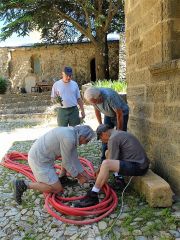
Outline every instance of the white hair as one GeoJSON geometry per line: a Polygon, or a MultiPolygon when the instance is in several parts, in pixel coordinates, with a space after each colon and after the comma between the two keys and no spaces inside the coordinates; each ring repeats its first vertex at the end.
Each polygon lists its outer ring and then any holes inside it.
{"type": "Polygon", "coordinates": [[[86,138],[86,139],[90,141],[91,139],[95,137],[95,134],[93,130],[90,126],[86,125],[78,125],[74,127],[75,130],[78,138],[78,142],[81,135],[82,136],[86,138]]]}
{"type": "Polygon", "coordinates": [[[84,93],[84,98],[88,101],[91,99],[98,99],[101,93],[100,94],[100,89],[99,89],[95,87],[90,87],[86,89],[84,93]]]}

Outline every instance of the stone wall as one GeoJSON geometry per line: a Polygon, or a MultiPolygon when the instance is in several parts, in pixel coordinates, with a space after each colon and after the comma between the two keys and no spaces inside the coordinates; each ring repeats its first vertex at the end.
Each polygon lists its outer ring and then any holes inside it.
{"type": "Polygon", "coordinates": [[[6,80],[9,76],[9,68],[10,54],[7,48],[0,48],[0,76],[6,78],[6,80]]]}
{"type": "MultiPolygon", "coordinates": [[[[66,65],[72,66],[73,70],[73,76],[76,81],[81,85],[90,81],[91,81],[91,62],[95,57],[95,51],[94,46],[90,43],[74,44],[52,45],[45,46],[27,47],[19,47],[13,48],[3,49],[4,52],[7,51],[11,54],[11,58],[9,70],[9,76],[12,83],[12,89],[15,90],[19,87],[24,87],[29,90],[36,82],[45,80],[43,81],[53,82],[54,79],[60,79],[63,66],[66,65]]],[[[118,79],[118,75],[119,69],[118,70],[119,52],[119,41],[112,41],[108,43],[109,49],[109,55],[110,75],[111,79],[118,79]]]]}
{"type": "Polygon", "coordinates": [[[145,147],[152,164],[153,169],[171,184],[171,186],[176,194],[180,195],[180,113],[180,36],[180,7],[179,0],[125,0],[126,22],[126,37],[127,73],[126,77],[128,85],[128,90],[127,94],[130,107],[130,111],[129,130],[137,136],[145,147]]]}

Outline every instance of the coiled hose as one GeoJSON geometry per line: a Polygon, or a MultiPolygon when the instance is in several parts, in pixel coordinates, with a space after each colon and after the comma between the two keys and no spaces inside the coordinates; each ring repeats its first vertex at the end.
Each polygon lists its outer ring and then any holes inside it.
{"type": "MultiPolygon", "coordinates": [[[[65,223],[79,225],[91,224],[99,221],[110,214],[116,207],[118,203],[118,199],[116,194],[113,190],[108,184],[105,184],[102,189],[104,193],[105,197],[101,202],[96,205],[88,207],[82,208],[76,208],[72,206],[74,201],[76,201],[85,198],[84,196],[74,197],[63,197],[56,194],[48,193],[50,194],[44,193],[45,201],[45,207],[48,213],[57,219],[65,223]],[[66,204],[72,204],[69,206],[66,204]]],[[[21,173],[27,177],[35,183],[35,179],[29,166],[25,164],[20,163],[19,160],[23,160],[27,161],[28,157],[28,153],[12,152],[4,155],[4,161],[0,163],[3,166],[21,173]]],[[[94,168],[91,162],[84,158],[79,157],[81,163],[84,169],[88,175],[92,177],[95,176],[94,168]]],[[[60,165],[55,164],[55,169],[61,169],[60,165]]],[[[59,157],[57,160],[61,160],[59,157]]]]}

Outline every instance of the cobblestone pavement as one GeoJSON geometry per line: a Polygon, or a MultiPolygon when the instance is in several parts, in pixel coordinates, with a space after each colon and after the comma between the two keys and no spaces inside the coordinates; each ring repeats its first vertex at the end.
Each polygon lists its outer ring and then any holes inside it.
{"type": "MultiPolygon", "coordinates": [[[[63,223],[57,220],[47,213],[44,207],[44,198],[42,194],[31,190],[26,192],[23,201],[23,205],[17,205],[13,198],[11,187],[11,183],[14,178],[25,178],[20,174],[0,166],[0,239],[3,240],[49,240],[53,239],[70,240],[93,240],[114,239],[137,240],[180,240],[180,202],[175,202],[171,208],[150,208],[141,196],[136,194],[131,187],[127,189],[124,198],[124,209],[122,214],[116,219],[119,214],[121,203],[121,193],[117,192],[119,203],[117,209],[110,215],[97,223],[91,225],[77,226],[63,223]],[[112,228],[111,227],[115,219],[116,221],[112,228]]],[[[14,150],[25,152],[29,150],[35,138],[39,135],[49,130],[47,126],[40,126],[33,129],[22,129],[18,131],[9,133],[5,132],[0,135],[1,150],[10,152],[14,150]]],[[[93,140],[87,145],[78,147],[79,155],[88,159],[97,167],[100,165],[100,142],[93,140]]],[[[89,185],[82,187],[78,185],[74,187],[67,187],[65,191],[66,195],[71,196],[75,193],[83,196],[89,185]]],[[[92,122],[93,127],[95,128],[96,123],[92,122]]],[[[109,182],[114,182],[112,177],[109,182]]]]}

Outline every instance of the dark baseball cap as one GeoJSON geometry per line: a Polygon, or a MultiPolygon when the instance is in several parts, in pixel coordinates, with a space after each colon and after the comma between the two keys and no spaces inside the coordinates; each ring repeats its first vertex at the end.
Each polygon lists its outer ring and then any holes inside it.
{"type": "Polygon", "coordinates": [[[96,130],[97,138],[97,140],[99,140],[102,133],[107,131],[108,130],[112,128],[108,125],[106,124],[100,124],[96,130]]]}
{"type": "Polygon", "coordinates": [[[64,67],[63,71],[67,76],[71,76],[73,73],[72,68],[67,66],[65,67],[64,67]]]}

